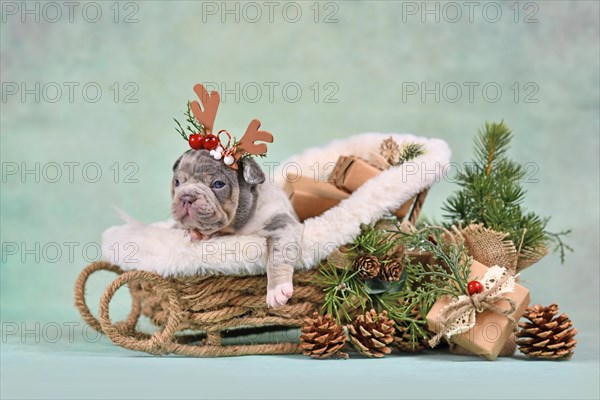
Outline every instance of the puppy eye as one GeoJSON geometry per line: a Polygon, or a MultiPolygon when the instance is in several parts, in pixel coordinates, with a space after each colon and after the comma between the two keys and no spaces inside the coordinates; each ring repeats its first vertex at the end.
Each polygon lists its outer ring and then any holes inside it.
{"type": "Polygon", "coordinates": [[[177,188],[180,184],[179,180],[177,179],[176,180],[175,178],[174,183],[177,188]]]}
{"type": "Polygon", "coordinates": [[[225,183],[219,180],[215,181],[214,181],[212,185],[213,188],[218,189],[223,188],[225,185],[225,183]]]}

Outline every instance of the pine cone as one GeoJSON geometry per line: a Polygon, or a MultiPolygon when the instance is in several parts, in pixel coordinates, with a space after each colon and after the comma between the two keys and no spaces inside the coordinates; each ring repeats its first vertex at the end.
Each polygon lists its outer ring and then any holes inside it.
{"type": "MultiPolygon", "coordinates": [[[[394,344],[400,351],[407,352],[420,352],[430,347],[429,346],[425,337],[421,337],[416,341],[411,340],[411,335],[408,331],[408,323],[400,323],[397,324],[396,333],[394,337],[394,344]]],[[[414,306],[410,313],[410,318],[417,320],[421,320],[423,319],[418,306],[414,306]]],[[[426,329],[424,325],[422,329],[426,329]]]]}
{"type": "Polygon", "coordinates": [[[360,353],[369,357],[382,357],[386,354],[391,354],[391,348],[387,346],[394,340],[393,336],[395,331],[394,322],[387,317],[387,310],[379,314],[373,309],[364,314],[357,316],[353,322],[347,326],[349,335],[350,342],[355,349],[360,353]]]}
{"type": "Polygon", "coordinates": [[[523,317],[531,322],[520,322],[517,334],[517,343],[521,352],[531,358],[546,359],[559,359],[571,357],[577,342],[573,339],[577,332],[576,328],[572,328],[572,322],[566,314],[555,317],[558,313],[558,307],[555,303],[547,307],[537,304],[532,307],[527,308],[523,317]]]}
{"type": "Polygon", "coordinates": [[[404,267],[399,261],[390,261],[382,264],[380,269],[379,278],[382,280],[391,282],[392,281],[396,281],[400,280],[404,267]]]}
{"type": "Polygon", "coordinates": [[[368,254],[364,254],[357,257],[354,261],[353,265],[355,271],[358,271],[358,276],[364,280],[369,279],[376,277],[379,273],[380,269],[380,264],[379,260],[375,256],[368,254]]]}
{"type": "Polygon", "coordinates": [[[394,141],[392,137],[389,137],[382,142],[380,146],[380,153],[382,157],[384,157],[389,164],[394,165],[399,161],[400,155],[400,148],[398,144],[394,141]]]}
{"type": "Polygon", "coordinates": [[[312,318],[305,318],[304,325],[301,329],[302,334],[300,337],[301,348],[303,349],[303,354],[311,357],[324,359],[332,356],[336,356],[342,358],[347,358],[347,354],[339,352],[346,342],[346,336],[343,327],[337,323],[335,319],[329,314],[319,316],[317,312],[313,312],[312,318]]]}

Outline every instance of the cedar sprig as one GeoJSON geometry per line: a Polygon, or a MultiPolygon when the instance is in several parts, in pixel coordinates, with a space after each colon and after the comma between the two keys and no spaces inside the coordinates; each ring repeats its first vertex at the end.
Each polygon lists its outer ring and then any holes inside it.
{"type": "Polygon", "coordinates": [[[460,187],[459,191],[449,197],[442,208],[447,212],[445,216],[449,221],[446,226],[457,225],[465,226],[474,223],[482,223],[485,227],[500,232],[506,232],[520,254],[544,254],[546,248],[554,243],[556,251],[560,252],[562,263],[566,251],[572,251],[571,247],[565,244],[562,238],[571,231],[565,231],[554,234],[546,230],[549,219],[539,216],[532,212],[527,212],[522,205],[526,192],[521,185],[526,172],[523,166],[509,159],[507,154],[512,140],[512,132],[504,122],[498,123],[486,123],[484,128],[480,130],[474,141],[474,160],[457,173],[456,180],[460,187]]]}
{"type": "Polygon", "coordinates": [[[418,313],[419,318],[415,318],[415,314],[412,309],[418,308],[419,304],[415,297],[410,303],[404,298],[404,292],[386,292],[378,297],[378,310],[387,310],[389,317],[395,321],[399,330],[401,327],[405,327],[406,331],[409,335],[408,346],[414,349],[418,348],[422,342],[429,339],[429,332],[426,328],[428,323],[425,318],[426,314],[418,313]]]}
{"type": "Polygon", "coordinates": [[[561,263],[564,263],[566,256],[566,251],[572,252],[575,250],[571,246],[565,243],[562,239],[563,237],[567,236],[571,233],[571,229],[567,229],[569,230],[564,230],[557,233],[549,232],[545,233],[550,236],[554,239],[555,243],[553,250],[555,252],[559,251],[560,260],[561,258],[561,263]]]}
{"type": "Polygon", "coordinates": [[[413,263],[408,256],[404,256],[405,268],[407,272],[405,289],[410,296],[414,293],[429,296],[422,298],[426,307],[422,309],[425,314],[438,297],[445,295],[456,297],[467,293],[466,287],[469,280],[470,270],[472,259],[468,257],[467,251],[462,243],[449,243],[444,236],[444,229],[436,227],[427,227],[411,233],[406,233],[398,230],[398,235],[409,251],[419,251],[431,253],[436,261],[435,265],[424,265],[420,263],[413,263]]]}
{"type": "Polygon", "coordinates": [[[194,116],[192,115],[190,103],[187,103],[187,108],[184,114],[186,118],[186,122],[192,125],[187,125],[185,130],[182,126],[178,120],[174,118],[174,120],[177,125],[176,130],[187,142],[188,136],[186,132],[186,128],[191,134],[203,133],[204,135],[205,130],[204,126],[198,122],[194,116]]]}
{"type": "Polygon", "coordinates": [[[443,238],[444,230],[436,227],[427,227],[414,232],[406,233],[398,229],[396,233],[400,241],[406,246],[409,251],[414,250],[432,253],[436,261],[435,265],[415,263],[406,255],[403,260],[404,265],[403,284],[399,291],[390,291],[380,294],[373,295],[373,302],[377,304],[380,310],[387,310],[389,316],[400,326],[406,326],[410,337],[408,345],[416,349],[422,341],[428,339],[425,317],[437,299],[445,295],[456,297],[466,293],[466,288],[469,278],[472,260],[467,256],[467,251],[462,244],[449,243],[443,238]],[[412,311],[417,307],[420,311],[420,319],[415,319],[412,311]]]}

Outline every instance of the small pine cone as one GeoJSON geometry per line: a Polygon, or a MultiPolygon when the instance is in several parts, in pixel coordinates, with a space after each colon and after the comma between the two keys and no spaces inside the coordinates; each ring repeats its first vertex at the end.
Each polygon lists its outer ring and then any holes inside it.
{"type": "Polygon", "coordinates": [[[389,137],[382,142],[380,146],[380,153],[382,157],[384,157],[389,164],[394,165],[398,163],[400,156],[400,146],[394,141],[392,137],[389,137]]]}
{"type": "Polygon", "coordinates": [[[561,359],[571,357],[577,342],[573,339],[577,332],[576,328],[572,328],[572,322],[566,314],[562,314],[556,318],[558,311],[558,307],[555,303],[547,307],[537,304],[532,307],[527,308],[523,317],[529,320],[528,322],[520,322],[517,334],[517,343],[521,352],[531,358],[546,359],[561,359]]]}
{"type": "Polygon", "coordinates": [[[380,268],[380,264],[379,260],[375,256],[368,254],[364,254],[357,257],[354,261],[353,265],[355,271],[358,271],[358,276],[363,280],[374,278],[379,274],[380,268]]]}
{"type": "MultiPolygon", "coordinates": [[[[424,350],[429,347],[428,343],[425,337],[418,338],[418,341],[413,341],[409,332],[408,331],[408,324],[404,324],[400,321],[397,325],[396,333],[394,337],[394,344],[400,351],[405,352],[420,352],[424,350]]],[[[414,306],[410,313],[410,318],[417,320],[421,320],[422,316],[418,307],[419,306],[414,306]]]]}
{"type": "Polygon", "coordinates": [[[303,349],[303,354],[311,357],[324,359],[333,356],[343,358],[347,358],[346,353],[341,353],[340,350],[346,342],[346,336],[343,327],[329,314],[319,316],[317,312],[313,312],[312,318],[305,318],[304,324],[301,330],[302,334],[300,337],[301,348],[303,349]]]}
{"type": "Polygon", "coordinates": [[[379,276],[380,279],[389,282],[396,281],[400,280],[404,267],[399,261],[390,261],[381,265],[379,276]]]}
{"type": "Polygon", "coordinates": [[[347,326],[348,330],[350,343],[360,353],[369,357],[382,357],[386,354],[391,354],[391,348],[387,346],[394,341],[394,321],[388,318],[386,310],[379,315],[373,308],[365,314],[357,316],[353,322],[347,326]]]}

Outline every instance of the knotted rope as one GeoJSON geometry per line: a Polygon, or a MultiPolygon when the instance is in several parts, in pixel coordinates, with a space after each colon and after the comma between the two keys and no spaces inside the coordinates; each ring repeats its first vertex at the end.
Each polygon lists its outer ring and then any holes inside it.
{"type": "Polygon", "coordinates": [[[480,293],[476,293],[470,296],[461,296],[447,306],[441,311],[439,316],[441,327],[440,331],[429,341],[429,345],[433,348],[437,345],[443,336],[448,337],[449,328],[456,324],[460,320],[462,316],[475,310],[476,314],[487,310],[505,316],[509,320],[512,330],[516,329],[517,324],[512,315],[516,309],[516,302],[503,294],[494,294],[511,276],[507,273],[497,280],[489,288],[480,293]],[[495,304],[500,301],[506,301],[509,305],[508,309],[501,308],[495,304]]]}

